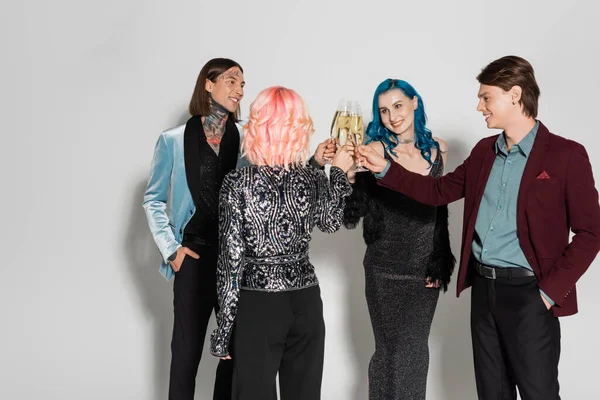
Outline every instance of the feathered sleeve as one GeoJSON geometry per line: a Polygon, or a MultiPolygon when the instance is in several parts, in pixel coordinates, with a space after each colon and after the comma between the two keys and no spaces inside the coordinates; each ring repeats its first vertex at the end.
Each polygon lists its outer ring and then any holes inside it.
{"type": "Polygon", "coordinates": [[[434,243],[434,248],[430,258],[429,266],[426,271],[426,277],[433,281],[438,281],[441,289],[445,292],[447,291],[456,262],[455,258],[451,251],[449,235],[448,212],[448,205],[437,206],[437,217],[435,226],[433,239],[434,243]]]}
{"type": "Polygon", "coordinates": [[[352,185],[353,192],[346,201],[346,205],[344,211],[344,226],[348,229],[354,229],[358,224],[361,218],[364,218],[363,223],[363,237],[367,245],[373,243],[381,237],[385,223],[382,211],[377,201],[373,201],[373,195],[377,187],[376,178],[369,172],[356,173],[356,180],[352,185]]]}
{"type": "Polygon", "coordinates": [[[356,173],[355,181],[352,185],[352,193],[346,200],[344,211],[344,218],[343,222],[345,227],[349,229],[354,229],[358,224],[361,218],[365,216],[367,205],[369,198],[367,188],[367,180],[371,174],[367,172],[356,173]]]}

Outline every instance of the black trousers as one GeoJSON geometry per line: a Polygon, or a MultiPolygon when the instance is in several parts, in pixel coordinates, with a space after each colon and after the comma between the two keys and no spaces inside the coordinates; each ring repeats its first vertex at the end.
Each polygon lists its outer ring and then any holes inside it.
{"type": "MultiPolygon", "coordinates": [[[[169,394],[169,400],[193,400],[197,371],[201,358],[208,322],[213,310],[217,310],[216,276],[217,256],[217,248],[213,247],[197,245],[193,243],[182,244],[200,255],[198,260],[186,256],[180,269],[175,275],[174,288],[174,323],[171,347],[172,356],[170,373],[169,394]]],[[[217,368],[213,394],[213,400],[231,400],[231,388],[233,372],[233,362],[221,360],[217,368]]]]}
{"type": "Polygon", "coordinates": [[[558,319],[546,307],[541,297],[535,277],[504,278],[490,279],[475,275],[472,288],[471,317],[471,326],[476,382],[479,400],[517,400],[516,389],[517,387],[522,400],[559,400],[558,366],[560,351],[560,327],[558,319]]]}
{"type": "Polygon", "coordinates": [[[232,357],[235,363],[233,383],[233,400],[277,400],[274,391],[276,375],[279,371],[280,396],[282,400],[320,400],[323,366],[325,330],[323,315],[323,308],[318,285],[309,288],[285,292],[241,291],[234,335],[234,353],[232,357]]]}

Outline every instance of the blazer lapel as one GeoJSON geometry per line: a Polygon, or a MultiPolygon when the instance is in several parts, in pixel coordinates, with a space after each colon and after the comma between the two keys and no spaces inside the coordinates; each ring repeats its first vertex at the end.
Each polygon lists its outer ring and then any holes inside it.
{"type": "Polygon", "coordinates": [[[239,132],[234,122],[228,119],[226,123],[226,129],[220,146],[219,157],[221,160],[221,166],[226,173],[234,169],[237,163],[240,146],[240,141],[239,132]]]}
{"type": "Polygon", "coordinates": [[[519,189],[517,204],[517,224],[519,227],[519,222],[525,222],[521,219],[525,217],[525,207],[527,203],[527,192],[537,176],[540,173],[546,152],[550,135],[548,129],[540,122],[534,143],[526,164],[522,177],[519,189]]]}
{"type": "Polygon", "coordinates": [[[186,124],[184,135],[184,152],[185,170],[188,187],[192,196],[194,203],[197,203],[199,197],[200,173],[200,166],[201,162],[200,153],[200,136],[204,135],[201,116],[192,116],[186,124]]]}

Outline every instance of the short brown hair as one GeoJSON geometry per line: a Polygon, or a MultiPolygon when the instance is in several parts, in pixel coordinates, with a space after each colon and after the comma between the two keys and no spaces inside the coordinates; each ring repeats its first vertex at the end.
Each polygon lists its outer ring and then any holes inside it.
{"type": "Polygon", "coordinates": [[[536,118],[538,111],[538,102],[540,94],[540,90],[535,78],[533,67],[527,60],[517,56],[505,56],[492,62],[485,67],[477,77],[477,80],[482,84],[499,87],[505,91],[509,91],[514,86],[519,86],[522,90],[520,102],[523,106],[523,111],[526,116],[536,118]]]}
{"type": "MultiPolygon", "coordinates": [[[[205,116],[209,115],[211,111],[210,107],[209,94],[205,88],[206,80],[208,79],[215,83],[221,74],[234,67],[238,67],[243,74],[243,68],[236,62],[230,59],[224,58],[214,58],[207,62],[202,68],[199,74],[189,106],[189,113],[193,116],[205,116]]],[[[230,118],[236,122],[239,120],[239,105],[238,108],[234,113],[230,113],[230,118]]]]}

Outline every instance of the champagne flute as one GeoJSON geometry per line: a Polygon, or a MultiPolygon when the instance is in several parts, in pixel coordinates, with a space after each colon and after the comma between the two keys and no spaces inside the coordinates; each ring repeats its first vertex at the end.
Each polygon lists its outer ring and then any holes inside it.
{"type": "MultiPolygon", "coordinates": [[[[353,101],[350,106],[349,119],[349,137],[353,142],[355,148],[357,148],[364,143],[364,127],[362,114],[360,105],[358,101],[353,101]]],[[[368,170],[361,165],[359,159],[356,162],[356,172],[364,172],[368,170]]]]}
{"type": "Polygon", "coordinates": [[[332,139],[337,139],[340,145],[344,145],[347,139],[349,128],[350,116],[349,118],[350,112],[351,102],[342,99],[337,107],[336,111],[332,125],[331,136],[332,139]]]}
{"type": "MultiPolygon", "coordinates": [[[[336,144],[342,145],[346,143],[349,127],[349,114],[350,110],[351,102],[341,99],[339,103],[333,118],[330,131],[330,137],[336,144]]],[[[327,160],[327,163],[329,163],[333,160],[327,160]]]]}

